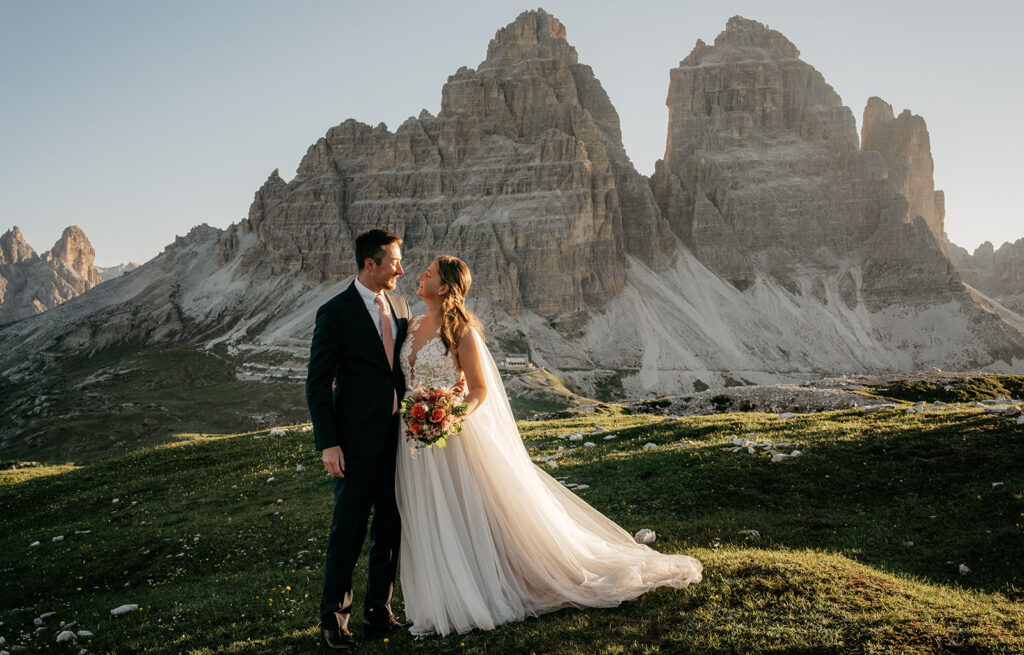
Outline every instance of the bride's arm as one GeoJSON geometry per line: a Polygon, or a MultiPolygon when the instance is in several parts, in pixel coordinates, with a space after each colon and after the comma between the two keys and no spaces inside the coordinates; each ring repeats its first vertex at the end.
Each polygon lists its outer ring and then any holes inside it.
{"type": "Polygon", "coordinates": [[[477,409],[484,400],[487,394],[487,389],[481,362],[478,353],[476,340],[480,338],[476,331],[466,325],[456,347],[456,355],[458,363],[465,377],[468,392],[465,398],[468,407],[465,415],[470,414],[477,409]]]}

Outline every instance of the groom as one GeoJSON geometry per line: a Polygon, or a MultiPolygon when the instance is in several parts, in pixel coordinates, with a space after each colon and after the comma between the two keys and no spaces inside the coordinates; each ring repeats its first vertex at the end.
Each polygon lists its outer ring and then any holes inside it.
{"type": "Polygon", "coordinates": [[[331,650],[348,650],[357,646],[348,627],[353,601],[352,574],[364,542],[371,506],[374,518],[370,526],[370,548],[364,614],[369,632],[382,634],[404,626],[395,620],[389,606],[396,577],[401,528],[395,497],[395,471],[398,440],[398,399],[404,394],[405,384],[398,358],[410,315],[406,301],[393,291],[402,273],[400,237],[380,229],[359,234],[354,243],[359,275],[349,287],[317,309],[305,390],[317,446],[327,471],[334,476],[334,507],[326,551],[324,584],[320,610],[322,643],[331,650]]]}

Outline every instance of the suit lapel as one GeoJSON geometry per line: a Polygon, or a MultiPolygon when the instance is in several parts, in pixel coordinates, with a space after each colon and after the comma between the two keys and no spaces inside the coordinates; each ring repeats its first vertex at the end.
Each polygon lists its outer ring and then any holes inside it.
{"type": "Polygon", "coordinates": [[[366,338],[372,340],[379,355],[381,363],[387,368],[387,357],[381,337],[363,300],[353,283],[346,292],[350,307],[356,319],[357,323],[366,335],[366,338]]]}

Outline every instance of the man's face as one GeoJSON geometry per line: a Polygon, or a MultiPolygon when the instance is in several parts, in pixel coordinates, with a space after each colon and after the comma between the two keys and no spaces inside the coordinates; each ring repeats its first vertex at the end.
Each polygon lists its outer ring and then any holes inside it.
{"type": "Polygon", "coordinates": [[[397,279],[405,273],[401,265],[402,254],[399,244],[393,243],[383,248],[383,256],[379,265],[374,263],[371,259],[367,260],[366,267],[370,275],[370,281],[374,286],[372,290],[377,291],[382,289],[395,290],[397,283],[397,279]]]}

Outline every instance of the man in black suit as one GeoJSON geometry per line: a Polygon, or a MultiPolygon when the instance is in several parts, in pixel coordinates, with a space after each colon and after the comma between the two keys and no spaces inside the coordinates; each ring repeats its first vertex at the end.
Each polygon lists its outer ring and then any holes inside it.
{"type": "Polygon", "coordinates": [[[317,310],[305,391],[317,447],[327,471],[334,476],[334,506],[325,559],[325,576],[320,612],[323,645],[334,650],[349,650],[357,645],[347,627],[353,602],[352,574],[364,542],[371,506],[373,514],[364,614],[369,632],[384,633],[404,626],[395,620],[389,606],[397,574],[401,527],[394,491],[396,458],[399,436],[398,399],[404,395],[405,383],[398,359],[410,315],[406,300],[392,291],[402,273],[400,237],[382,230],[372,230],[356,237],[355,248],[359,269],[356,281],[317,310]]]}

